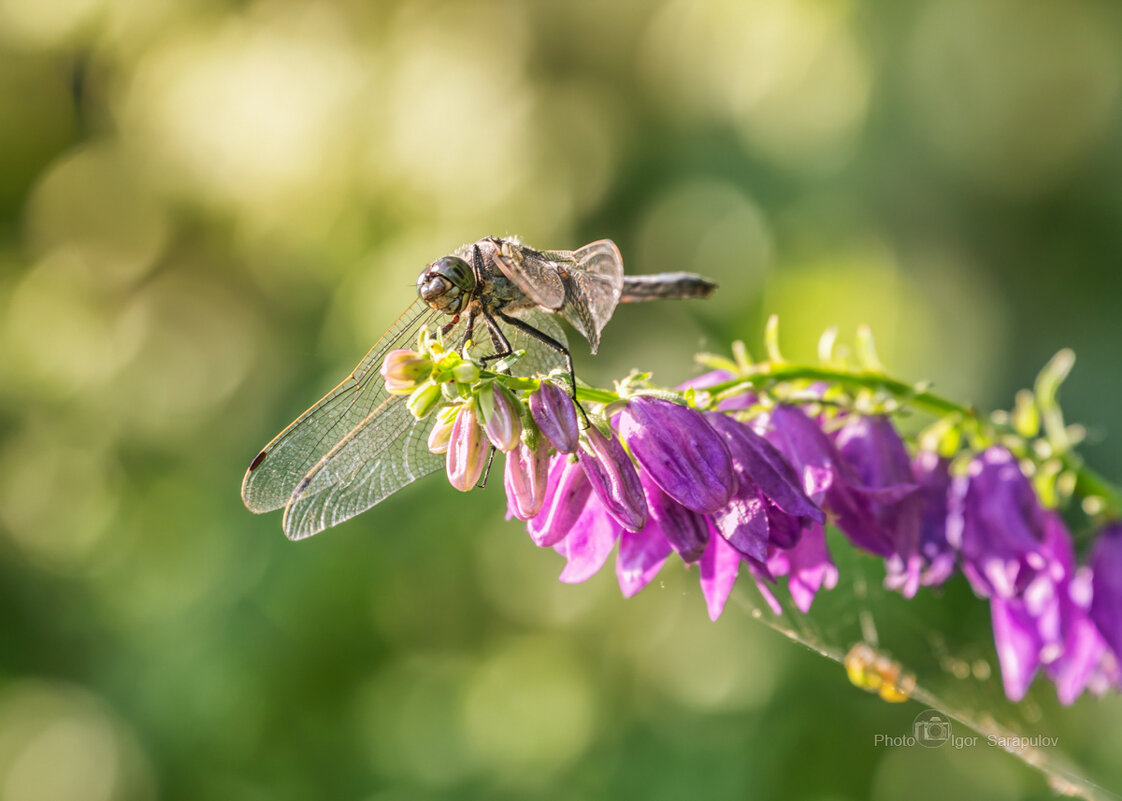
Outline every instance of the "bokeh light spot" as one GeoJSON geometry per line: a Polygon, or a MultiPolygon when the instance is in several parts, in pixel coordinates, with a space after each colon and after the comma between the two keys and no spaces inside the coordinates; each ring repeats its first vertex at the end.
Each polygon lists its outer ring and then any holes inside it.
{"type": "Polygon", "coordinates": [[[29,199],[25,222],[29,246],[42,255],[61,248],[70,251],[71,256],[86,263],[98,282],[124,286],[138,278],[152,265],[167,239],[169,227],[162,207],[132,172],[128,159],[112,143],[101,143],[81,148],[56,161],[35,188],[29,199]]]}
{"type": "Polygon", "coordinates": [[[98,698],[72,686],[28,680],[5,686],[0,693],[0,801],[110,801],[114,799],[142,800],[153,797],[149,769],[132,736],[98,698]]]}
{"type": "Polygon", "coordinates": [[[1000,2],[978,3],[968,0],[929,3],[915,30],[911,46],[909,93],[921,135],[946,163],[989,191],[1012,196],[1035,196],[1055,186],[1083,160],[1115,121],[1122,78],[1122,63],[1117,45],[1117,26],[1092,3],[1000,2]]]}
{"type": "Polygon", "coordinates": [[[46,3],[39,0],[0,0],[0,39],[17,46],[43,48],[56,47],[71,42],[81,34],[90,32],[93,23],[104,8],[105,0],[52,0],[46,3]]]}
{"type": "Polygon", "coordinates": [[[484,764],[509,777],[521,775],[527,780],[540,781],[578,756],[588,747],[594,730],[595,694],[585,672],[565,642],[541,638],[529,638],[508,644],[483,662],[468,683],[463,709],[465,729],[471,746],[484,764]]]}

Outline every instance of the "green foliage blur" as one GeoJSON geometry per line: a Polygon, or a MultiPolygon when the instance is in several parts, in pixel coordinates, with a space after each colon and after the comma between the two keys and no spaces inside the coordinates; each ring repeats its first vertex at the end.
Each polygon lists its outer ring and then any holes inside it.
{"type": "MultiPolygon", "coordinates": [[[[635,599],[621,600],[609,568],[585,586],[558,584],[561,559],[505,520],[500,486],[462,496],[434,475],[339,528],[297,545],[283,539],[279,514],[253,517],[238,499],[243,470],[262,444],[344,375],[415,295],[414,278],[427,261],[487,234],[518,234],[537,247],[559,249],[613,237],[630,271],[697,270],[722,285],[712,301],[620,308],[595,360],[574,336],[578,373],[600,384],[640,367],[668,385],[693,375],[692,353],[759,341],[766,315],[779,313],[787,355],[810,358],[822,328],[870,323],[887,367],[984,408],[1005,407],[1058,347],[1073,346],[1081,359],[1063,395],[1070,418],[1089,424],[1088,460],[1121,478],[1122,8],[1117,3],[992,0],[661,0],[500,2],[317,0],[0,0],[0,801],[435,799],[1049,798],[1044,779],[992,747],[957,751],[874,747],[874,734],[908,734],[919,704],[888,705],[849,686],[840,667],[778,637],[734,604],[711,625],[693,575],[674,566],[635,599]]],[[[1119,699],[1088,700],[1059,711],[1045,686],[1031,711],[1076,763],[1121,792],[1119,699]]],[[[928,592],[929,624],[989,639],[986,608],[957,585],[954,617],[928,592]]]]}

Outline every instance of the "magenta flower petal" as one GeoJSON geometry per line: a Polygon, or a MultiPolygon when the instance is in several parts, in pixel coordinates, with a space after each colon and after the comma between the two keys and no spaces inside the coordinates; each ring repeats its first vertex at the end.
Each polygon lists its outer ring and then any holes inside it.
{"type": "Polygon", "coordinates": [[[1003,448],[994,446],[976,456],[969,466],[969,476],[954,477],[949,498],[947,540],[961,552],[964,572],[976,593],[984,597],[997,595],[1007,598],[1018,596],[1047,562],[1040,549],[1043,538],[1043,513],[1032,487],[1011,453],[1003,448]]]}
{"type": "Polygon", "coordinates": [[[724,507],[714,512],[711,516],[716,528],[723,538],[741,553],[760,562],[766,560],[769,536],[766,502],[750,479],[742,475],[737,476],[737,492],[724,507]]]}
{"type": "Polygon", "coordinates": [[[919,486],[920,510],[920,539],[919,550],[922,563],[921,584],[925,586],[936,586],[943,583],[954,571],[957,555],[947,539],[948,495],[950,487],[949,461],[932,452],[920,452],[913,461],[913,474],[919,486]]]}
{"type": "Polygon", "coordinates": [[[593,425],[586,432],[589,449],[579,448],[578,457],[592,487],[609,512],[623,527],[633,531],[641,530],[648,520],[648,509],[640,480],[634,465],[616,436],[606,436],[593,425]]]}
{"type": "Polygon", "coordinates": [[[817,504],[821,504],[826,492],[834,482],[836,452],[832,444],[816,423],[797,407],[782,404],[754,420],[755,428],[786,457],[801,477],[805,493],[817,504]]]}
{"type": "Polygon", "coordinates": [[[768,525],[768,540],[770,545],[781,548],[793,548],[800,540],[804,530],[811,522],[808,518],[791,515],[781,510],[769,499],[765,499],[765,509],[768,525]]]}
{"type": "Polygon", "coordinates": [[[530,394],[528,403],[532,419],[542,433],[558,452],[568,454],[577,451],[579,436],[579,429],[576,411],[571,397],[556,385],[548,381],[542,381],[539,387],[530,394]]]}
{"type": "Polygon", "coordinates": [[[579,518],[591,493],[592,489],[580,464],[562,455],[553,458],[550,468],[546,499],[540,512],[528,521],[527,529],[534,542],[541,547],[553,546],[565,538],[579,518]]]}
{"type": "Polygon", "coordinates": [[[622,594],[626,597],[631,597],[652,581],[672,551],[671,546],[659,527],[654,522],[649,522],[640,532],[631,532],[625,528],[620,534],[616,566],[617,577],[622,594]]]}
{"type": "Polygon", "coordinates": [[[833,589],[837,584],[839,573],[829,554],[823,526],[815,523],[805,531],[796,546],[790,549],[774,548],[766,563],[769,570],[775,576],[788,575],[788,589],[797,608],[804,613],[808,612],[819,589],[833,589]]]}
{"type": "Polygon", "coordinates": [[[566,537],[554,546],[555,550],[566,558],[567,562],[560,576],[561,581],[567,583],[580,583],[592,577],[603,567],[623,529],[607,512],[602,502],[593,494],[588,500],[582,513],[566,537]]]}
{"type": "Polygon", "coordinates": [[[1087,613],[1091,603],[1090,578],[1088,570],[1077,570],[1071,537],[1057,512],[1044,512],[1044,539],[1040,549],[1047,563],[1016,598],[991,597],[991,607],[994,617],[994,634],[1007,693],[1014,701],[1023,696],[1037,669],[1041,668],[1054,681],[1058,698],[1064,705],[1073,703],[1085,689],[1107,681],[1117,665],[1087,613]]]}
{"type": "Polygon", "coordinates": [[[1122,661],[1122,523],[1113,523],[1102,529],[1098,536],[1091,558],[1091,566],[1093,573],[1090,617],[1118,660],[1122,661]]]}
{"type": "Polygon", "coordinates": [[[697,561],[705,551],[710,535],[710,526],[705,517],[684,507],[665,494],[645,471],[640,471],[640,478],[646,497],[652,521],[657,524],[673,548],[684,562],[689,563],[697,561]]]}
{"type": "Polygon", "coordinates": [[[697,512],[710,513],[724,506],[732,495],[734,483],[730,453],[723,440],[697,411],[669,401],[645,396],[631,398],[620,416],[620,432],[639,463],[666,494],[687,508],[697,512]]]}
{"type": "MultiPolygon", "coordinates": [[[[888,541],[886,586],[899,590],[907,598],[913,597],[920,586],[922,562],[919,552],[921,499],[917,492],[912,465],[903,442],[888,416],[884,415],[851,416],[836,436],[836,444],[841,457],[856,474],[861,486],[852,487],[856,493],[863,495],[879,530],[888,541]]],[[[848,531],[839,518],[839,526],[856,541],[855,532],[848,531]]]]}
{"type": "Polygon", "coordinates": [[[1072,620],[1064,646],[1063,659],[1054,665],[1048,665],[1048,672],[1055,684],[1058,699],[1065,706],[1073,704],[1086,689],[1098,678],[1102,676],[1104,659],[1108,651],[1106,644],[1092,621],[1087,616],[1080,616],[1072,620]]]}
{"type": "Polygon", "coordinates": [[[773,593],[770,585],[775,583],[775,580],[766,567],[753,559],[746,559],[745,561],[753,578],[758,590],[766,603],[775,615],[781,615],[784,609],[773,593]]]}
{"type": "Polygon", "coordinates": [[[735,583],[742,557],[739,552],[726,542],[723,537],[712,534],[708,539],[708,545],[699,562],[700,584],[706,603],[710,619],[716,621],[720,616],[735,583]]]}
{"type": "Polygon", "coordinates": [[[511,516],[525,521],[535,517],[541,510],[548,490],[549,462],[548,448],[541,442],[536,450],[532,450],[524,443],[520,443],[517,447],[507,453],[504,471],[504,486],[511,516]]]}
{"type": "Polygon", "coordinates": [[[799,475],[783,455],[762,436],[747,426],[721,413],[712,412],[705,415],[706,422],[723,437],[728,448],[738,475],[745,474],[776,507],[786,513],[820,523],[825,523],[825,513],[806,495],[799,475]]]}
{"type": "Polygon", "coordinates": [[[1032,682],[1040,663],[1041,642],[1034,619],[1016,599],[1011,600],[995,595],[991,600],[992,625],[1006,696],[1015,702],[1023,698],[1032,682]]]}

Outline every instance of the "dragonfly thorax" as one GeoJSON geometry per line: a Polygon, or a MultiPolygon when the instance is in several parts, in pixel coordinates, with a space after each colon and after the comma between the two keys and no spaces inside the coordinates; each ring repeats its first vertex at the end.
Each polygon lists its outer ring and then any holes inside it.
{"type": "Polygon", "coordinates": [[[418,279],[418,294],[431,307],[449,314],[458,314],[471,296],[476,284],[474,273],[466,261],[454,256],[446,256],[430,264],[418,279]]]}

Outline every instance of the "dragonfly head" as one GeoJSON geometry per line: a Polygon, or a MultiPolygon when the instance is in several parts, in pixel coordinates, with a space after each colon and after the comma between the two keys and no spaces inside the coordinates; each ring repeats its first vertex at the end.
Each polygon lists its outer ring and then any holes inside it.
{"type": "Polygon", "coordinates": [[[476,283],[474,273],[466,261],[454,256],[446,256],[430,264],[418,279],[418,291],[421,298],[433,308],[451,314],[456,314],[460,312],[471,295],[476,283]]]}

